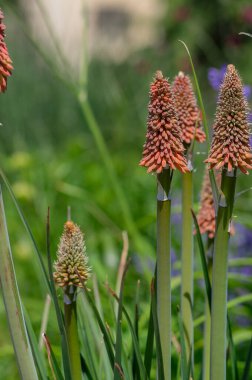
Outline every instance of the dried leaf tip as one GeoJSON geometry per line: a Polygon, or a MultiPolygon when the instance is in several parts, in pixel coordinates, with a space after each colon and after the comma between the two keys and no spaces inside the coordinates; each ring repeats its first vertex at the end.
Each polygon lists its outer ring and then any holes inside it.
{"type": "Polygon", "coordinates": [[[57,258],[56,262],[54,264],[55,271],[53,275],[56,284],[61,287],[66,287],[71,285],[77,287],[83,287],[82,281],[85,284],[90,275],[90,268],[88,265],[88,258],[86,254],[86,249],[85,245],[84,236],[79,227],[71,221],[67,221],[64,226],[64,230],[58,247],[57,258]]]}
{"type": "Polygon", "coordinates": [[[252,169],[252,156],[249,141],[248,108],[247,100],[244,96],[242,83],[239,75],[234,66],[235,65],[228,65],[224,80],[220,88],[219,96],[215,120],[213,127],[213,138],[210,151],[209,156],[205,162],[209,163],[209,169],[215,168],[218,169],[225,166],[228,171],[239,168],[243,173],[248,174],[248,169],[252,169]]]}
{"type": "Polygon", "coordinates": [[[202,129],[202,121],[201,112],[197,105],[197,102],[189,76],[180,71],[174,79],[172,86],[172,90],[175,103],[176,110],[179,124],[181,130],[183,143],[187,146],[191,143],[194,139],[199,142],[204,142],[206,138],[204,131],[202,129]]]}
{"type": "Polygon", "coordinates": [[[6,44],[4,40],[5,38],[5,28],[6,28],[3,22],[4,16],[4,15],[1,9],[0,10],[0,92],[5,92],[7,88],[7,79],[12,73],[13,67],[11,58],[10,58],[6,44]]]}
{"type": "Polygon", "coordinates": [[[163,76],[162,71],[157,71],[153,81],[150,87],[150,98],[149,102],[146,141],[143,150],[142,160],[140,161],[140,165],[148,168],[147,172],[152,172],[161,173],[166,168],[177,169],[184,173],[189,171],[184,153],[184,147],[181,138],[181,134],[175,110],[175,107],[169,82],[163,76]]]}

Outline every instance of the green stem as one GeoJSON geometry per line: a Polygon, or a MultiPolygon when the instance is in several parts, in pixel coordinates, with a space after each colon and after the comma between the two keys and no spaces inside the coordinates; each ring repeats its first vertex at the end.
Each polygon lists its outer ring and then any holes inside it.
{"type": "Polygon", "coordinates": [[[186,356],[187,364],[190,359],[193,364],[193,341],[194,337],[193,322],[193,265],[194,261],[193,240],[193,220],[191,212],[193,205],[193,175],[191,171],[182,175],[182,256],[181,269],[182,273],[181,286],[181,311],[185,337],[186,349],[186,356]]]}
{"type": "Polygon", "coordinates": [[[170,223],[171,205],[171,201],[169,197],[171,177],[170,169],[164,169],[162,173],[157,176],[158,187],[157,202],[157,296],[158,318],[158,323],[159,327],[164,370],[164,380],[171,380],[171,260],[170,255],[171,233],[170,223]]]}
{"type": "Polygon", "coordinates": [[[0,275],[0,283],[10,331],[21,379],[30,380],[36,380],[38,378],[26,329],[22,307],[14,268],[6,221],[4,207],[1,189],[0,190],[0,266],[1,270],[0,275]]]}
{"type": "Polygon", "coordinates": [[[64,305],[65,325],[66,333],[68,344],[70,364],[71,369],[72,379],[77,380],[81,380],[82,378],[81,366],[80,357],[80,350],[78,337],[77,324],[76,301],[75,299],[76,295],[76,290],[71,287],[67,287],[64,293],[64,305]]]}
{"type": "Polygon", "coordinates": [[[224,167],[222,172],[221,193],[218,206],[216,231],[214,247],[213,262],[212,293],[211,341],[210,366],[210,380],[226,380],[226,344],[227,322],[227,281],[228,259],[228,251],[229,231],[233,208],[236,180],[236,173],[228,173],[224,167]]]}
{"type": "MultiPolygon", "coordinates": [[[[210,348],[211,326],[211,315],[207,294],[205,294],[205,314],[204,333],[204,337],[203,358],[203,380],[210,380],[210,348]]],[[[211,282],[212,274],[212,255],[213,239],[208,239],[207,245],[208,257],[208,272],[210,280],[211,282]]]]}

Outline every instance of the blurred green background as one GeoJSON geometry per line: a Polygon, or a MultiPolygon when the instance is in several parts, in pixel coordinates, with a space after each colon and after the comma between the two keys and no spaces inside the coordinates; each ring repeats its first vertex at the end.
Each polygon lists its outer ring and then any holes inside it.
{"type": "MultiPolygon", "coordinates": [[[[72,219],[85,231],[87,250],[93,271],[97,275],[105,303],[106,295],[102,284],[108,279],[114,288],[122,244],[121,232],[127,228],[105,167],[87,121],[81,110],[76,96],[56,75],[60,75],[67,81],[78,79],[80,68],[78,56],[85,45],[84,65],[87,69],[87,93],[94,116],[105,140],[137,231],[137,238],[129,233],[129,253],[134,259],[126,283],[126,299],[130,305],[134,296],[137,278],[141,279],[142,310],[144,315],[149,298],[149,282],[154,263],[155,241],[155,178],[138,166],[145,137],[149,85],[156,70],[160,69],[172,80],[179,70],[191,73],[188,57],[180,39],[188,45],[197,71],[210,126],[213,120],[217,95],[208,81],[208,71],[210,67],[220,68],[223,64],[234,63],[246,84],[252,85],[251,67],[252,63],[252,40],[238,32],[252,33],[252,6],[250,1],[216,1],[176,0],[169,2],[150,0],[141,6],[134,6],[134,2],[100,0],[91,4],[80,1],[79,14],[86,25],[80,41],[74,34],[72,42],[67,39],[75,27],[75,17],[70,0],[61,5],[56,1],[48,7],[45,1],[48,20],[62,25],[54,31],[68,63],[63,69],[59,54],[51,45],[53,34],[39,27],[42,17],[36,0],[0,2],[4,11],[8,47],[14,66],[13,76],[8,80],[8,90],[0,98],[0,150],[1,166],[8,178],[35,237],[40,250],[45,256],[45,222],[48,205],[51,210],[51,243],[54,256],[67,214],[67,206],[71,206],[72,219]],[[54,68],[47,64],[38,50],[43,50],[53,63],[54,68]]],[[[9,232],[22,299],[38,335],[45,296],[39,284],[40,278],[32,244],[22,224],[8,193],[4,187],[4,194],[9,232]]],[[[234,223],[239,224],[231,253],[235,256],[252,254],[251,192],[246,192],[237,198],[234,223]]],[[[4,304],[0,298],[0,380],[18,379],[18,375],[4,311],[4,304]]],[[[179,233],[180,215],[181,175],[175,172],[172,193],[174,205],[173,224],[174,271],[180,256],[180,237],[179,233]]],[[[195,209],[197,211],[207,146],[195,146],[195,209]]],[[[244,305],[232,311],[231,316],[236,328],[248,325],[251,331],[252,314],[250,305],[244,305]]],[[[233,295],[251,292],[251,273],[241,282],[231,281],[230,291],[233,295]]],[[[197,281],[195,318],[203,312],[204,289],[197,281]]],[[[59,339],[55,326],[55,315],[51,312],[48,333],[52,342],[57,346],[59,339]]],[[[239,175],[238,192],[252,187],[251,176],[239,175]]],[[[236,339],[240,345],[239,358],[243,360],[248,344],[242,333],[236,339]]],[[[199,348],[202,342],[202,332],[199,328],[195,333],[199,348]]],[[[174,308],[179,301],[179,289],[174,294],[174,308]]],[[[201,361],[200,352],[195,356],[197,364],[201,361]]],[[[200,271],[200,265],[196,261],[196,269],[200,271]]]]}

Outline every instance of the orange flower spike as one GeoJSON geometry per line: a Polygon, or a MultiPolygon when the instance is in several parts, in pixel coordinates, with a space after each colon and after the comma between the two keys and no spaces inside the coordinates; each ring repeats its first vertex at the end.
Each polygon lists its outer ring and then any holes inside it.
{"type": "MultiPolygon", "coordinates": [[[[209,174],[209,172],[206,167],[204,176],[203,181],[200,200],[200,207],[198,215],[198,223],[200,230],[201,234],[207,233],[209,239],[213,239],[215,235],[216,225],[216,219],[215,212],[214,201],[211,184],[209,174]]],[[[218,187],[220,187],[221,181],[221,171],[216,174],[216,183],[218,187]]],[[[233,235],[235,234],[235,229],[233,223],[231,223],[230,230],[230,234],[233,235]]]]}
{"type": "Polygon", "coordinates": [[[243,93],[242,83],[238,73],[233,65],[228,65],[224,80],[221,86],[215,120],[213,127],[213,138],[210,151],[209,156],[205,162],[210,163],[210,169],[214,168],[218,169],[226,166],[228,171],[239,168],[244,174],[248,174],[248,169],[252,169],[252,156],[249,141],[249,127],[247,118],[248,112],[248,105],[243,93]]]}
{"type": "Polygon", "coordinates": [[[181,137],[181,133],[176,114],[174,102],[169,82],[163,76],[161,71],[157,71],[153,82],[150,88],[150,98],[148,110],[149,112],[148,116],[146,140],[143,150],[143,156],[140,165],[148,168],[147,172],[152,172],[161,173],[166,168],[177,169],[184,173],[189,171],[184,153],[184,148],[181,137]]]}
{"type": "Polygon", "coordinates": [[[172,89],[179,123],[181,129],[183,144],[188,145],[195,139],[199,142],[204,142],[206,138],[204,131],[202,129],[202,116],[199,108],[198,108],[192,85],[189,77],[182,72],[180,72],[175,78],[172,85],[172,89]]]}
{"type": "Polygon", "coordinates": [[[7,79],[12,73],[13,67],[11,58],[10,58],[6,44],[4,41],[5,35],[5,26],[3,22],[4,16],[2,11],[0,8],[0,92],[5,92],[7,88],[7,79]]]}
{"type": "MultiPolygon", "coordinates": [[[[198,215],[198,223],[200,230],[201,234],[207,233],[210,239],[214,238],[215,234],[216,222],[215,212],[214,201],[211,184],[208,170],[206,170],[204,176],[202,188],[201,193],[200,205],[200,209],[198,215]]],[[[217,185],[219,186],[221,178],[220,173],[219,173],[216,178],[217,185]]]]}

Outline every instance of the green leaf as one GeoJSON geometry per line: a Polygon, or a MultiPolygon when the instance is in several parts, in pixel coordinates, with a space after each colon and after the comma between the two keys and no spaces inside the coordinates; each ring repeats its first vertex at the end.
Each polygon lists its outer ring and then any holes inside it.
{"type": "Polygon", "coordinates": [[[190,376],[191,368],[191,354],[190,352],[190,357],[188,362],[187,364],[186,351],[186,346],[184,334],[184,330],[182,318],[179,306],[177,306],[178,319],[180,335],[181,347],[181,368],[182,380],[189,380],[190,376]]]}
{"type": "Polygon", "coordinates": [[[43,275],[42,279],[44,280],[45,292],[46,293],[50,293],[51,295],[51,289],[50,284],[45,266],[43,261],[42,256],[39,250],[36,242],[28,223],[20,207],[16,198],[9,182],[2,170],[0,170],[0,175],[12,199],[20,218],[31,240],[33,244],[38,261],[39,265],[41,269],[41,272],[43,275]]]}
{"type": "Polygon", "coordinates": [[[28,314],[26,310],[23,305],[25,321],[31,347],[34,359],[35,359],[37,368],[39,372],[40,378],[43,380],[49,380],[49,378],[47,374],[47,369],[45,363],[44,355],[42,351],[39,348],[37,338],[34,331],[28,314]]]}
{"type": "Polygon", "coordinates": [[[250,370],[252,359],[252,339],[251,337],[250,346],[248,352],[244,369],[242,377],[242,380],[250,380],[250,370]]]}
{"type": "Polygon", "coordinates": [[[66,338],[66,333],[63,316],[59,304],[58,299],[54,282],[53,273],[53,268],[50,251],[50,211],[48,207],[48,209],[46,232],[47,253],[48,267],[51,293],[53,302],[55,309],[59,328],[61,337],[61,341],[62,357],[65,378],[71,380],[72,378],[71,374],[69,354],[67,336],[66,338]]]}
{"type": "Polygon", "coordinates": [[[16,358],[21,378],[25,380],[34,380],[38,379],[37,371],[36,370],[31,348],[27,333],[19,292],[18,286],[17,284],[9,238],[1,187],[0,189],[0,268],[2,269],[0,273],[0,281],[7,317],[13,345],[15,349],[16,358]]]}
{"type": "MultiPolygon", "coordinates": [[[[192,70],[196,89],[198,97],[200,107],[202,111],[204,129],[206,134],[206,138],[208,146],[208,151],[210,148],[210,140],[209,131],[205,109],[201,92],[196,72],[190,52],[185,42],[181,40],[178,41],[182,43],[186,50],[188,55],[192,70]]],[[[217,204],[219,191],[216,182],[213,170],[209,170],[209,174],[212,188],[215,206],[216,210],[217,208],[217,204]]]]}
{"type": "Polygon", "coordinates": [[[228,313],[227,316],[227,326],[229,342],[229,349],[231,365],[232,374],[232,378],[235,380],[239,380],[239,376],[237,364],[237,359],[236,352],[233,340],[231,324],[230,319],[228,313]]]}
{"type": "MultiPolygon", "coordinates": [[[[88,290],[85,285],[80,276],[79,277],[83,287],[81,290],[84,294],[88,301],[91,308],[92,309],[98,324],[103,335],[103,337],[105,345],[109,359],[112,370],[114,370],[114,361],[115,363],[114,351],[113,351],[111,338],[108,332],[106,327],[101,318],[98,310],[96,306],[94,301],[90,295],[88,290]]],[[[77,273],[79,276],[78,272],[77,273]]]]}
{"type": "Polygon", "coordinates": [[[210,311],[211,309],[211,285],[209,277],[206,259],[205,251],[201,235],[197,219],[195,213],[191,210],[194,221],[195,226],[196,230],[196,235],[198,243],[199,250],[200,254],[201,262],[206,290],[209,305],[210,311]]]}
{"type": "Polygon", "coordinates": [[[45,345],[46,348],[49,365],[51,369],[53,377],[54,380],[64,380],[63,376],[57,362],[55,355],[53,351],[50,343],[48,338],[44,332],[43,334],[43,338],[45,345]]]}
{"type": "MultiPolygon", "coordinates": [[[[126,309],[123,305],[122,307],[122,311],[128,323],[130,330],[133,342],[135,352],[140,372],[140,378],[144,380],[148,380],[148,376],[142,360],[139,344],[134,328],[134,326],[126,309]]],[[[111,294],[117,301],[119,304],[119,299],[115,292],[110,288],[107,286],[108,289],[111,294]]]]}
{"type": "MultiPolygon", "coordinates": [[[[135,311],[134,322],[134,326],[135,334],[138,341],[139,339],[138,335],[139,325],[139,292],[140,282],[138,279],[137,285],[135,301],[135,311]]],[[[140,372],[136,356],[135,351],[133,353],[132,363],[132,367],[133,379],[136,380],[141,380],[140,377],[140,372]]]]}

